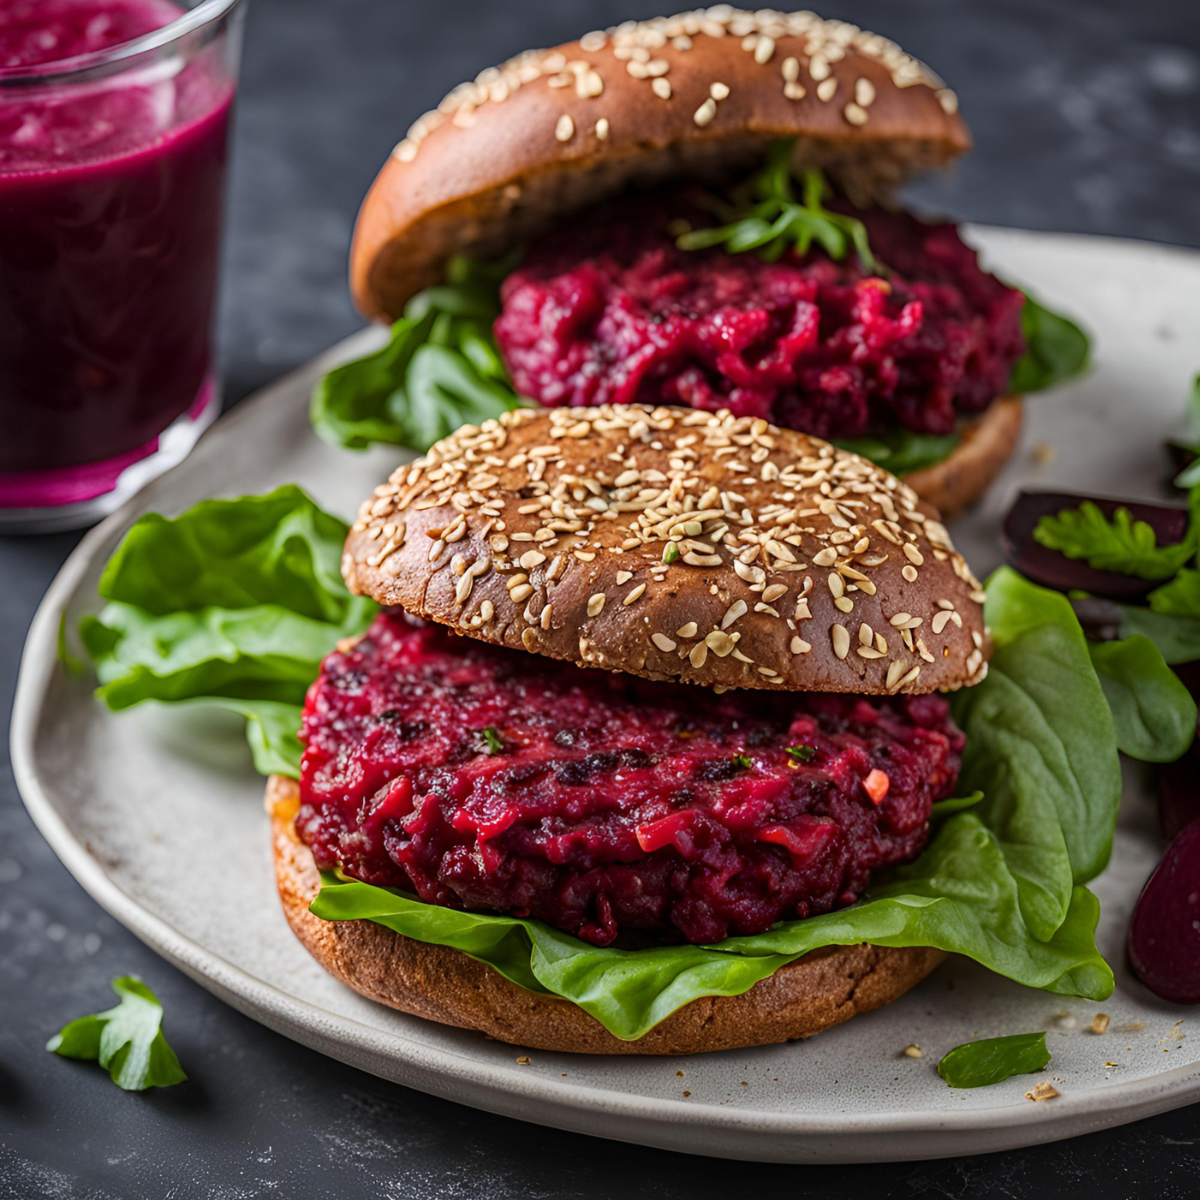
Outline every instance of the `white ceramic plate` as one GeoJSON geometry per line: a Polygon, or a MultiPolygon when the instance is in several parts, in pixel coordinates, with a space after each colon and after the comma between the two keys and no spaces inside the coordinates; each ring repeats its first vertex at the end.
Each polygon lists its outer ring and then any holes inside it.
{"type": "MultiPolygon", "coordinates": [[[[1200,1036],[1184,1037],[1198,1014],[1158,1002],[1128,975],[1122,944],[1132,903],[1161,852],[1146,782],[1131,770],[1112,865],[1096,885],[1103,907],[1099,944],[1117,972],[1118,991],[1102,1006],[1019,988],[965,961],[948,964],[902,1001],[803,1043],[675,1060],[576,1057],[534,1052],[527,1062],[511,1047],[392,1012],[343,988],[313,962],[287,929],[275,896],[261,790],[236,723],[184,711],[149,708],[114,717],[91,699],[89,683],[56,664],[56,633],[64,610],[70,623],[92,607],[100,567],[129,524],[147,509],[175,513],[210,495],[235,495],[295,480],[343,515],[395,464],[395,451],[349,456],[322,445],[307,426],[307,394],[320,371],[377,343],[382,334],[370,330],[273,386],[217,424],[187,461],[154,483],[85,539],[52,585],[30,631],[17,692],[12,735],[15,772],[29,811],[62,860],[97,901],[147,943],[225,1001],[275,1030],[379,1076],[475,1106],[561,1128],[703,1154],[778,1161],[896,1160],[964,1154],[1048,1141],[1137,1119],[1200,1098],[1200,1036]],[[934,1073],[939,1056],[970,1037],[1048,1029],[1057,1099],[1035,1104],[1025,1099],[1029,1077],[974,1091],[952,1091],[934,1073]],[[1086,1032],[1099,1006],[1112,1016],[1108,1034],[1086,1032]],[[920,1061],[901,1053],[913,1042],[925,1051],[920,1061]]],[[[971,232],[991,266],[1083,320],[1096,336],[1096,369],[1081,382],[1030,402],[1025,442],[984,504],[956,528],[957,541],[982,574],[1000,561],[999,520],[1018,485],[1032,484],[1153,497],[1164,468],[1158,441],[1177,425],[1190,376],[1200,363],[1200,255],[1132,242],[981,229],[971,232]],[[1052,462],[1030,452],[1035,442],[1054,448],[1052,462]]]]}

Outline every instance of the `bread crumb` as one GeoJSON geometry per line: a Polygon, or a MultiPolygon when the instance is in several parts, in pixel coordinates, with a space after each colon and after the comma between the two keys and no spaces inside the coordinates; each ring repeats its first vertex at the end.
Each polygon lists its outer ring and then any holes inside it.
{"type": "Polygon", "coordinates": [[[515,1062],[519,1065],[531,1065],[531,1057],[523,1055],[516,1057],[515,1062]]]}
{"type": "Polygon", "coordinates": [[[1032,1101],[1037,1102],[1059,1097],[1061,1095],[1054,1086],[1045,1080],[1037,1084],[1033,1089],[1025,1094],[1026,1098],[1032,1101]]]}
{"type": "Polygon", "coordinates": [[[682,1094],[684,1098],[690,1097],[692,1093],[687,1090],[683,1090],[682,1094]]]}
{"type": "Polygon", "coordinates": [[[1048,465],[1055,457],[1056,452],[1053,446],[1043,441],[1037,441],[1031,447],[1031,456],[1037,465],[1048,465]]]}
{"type": "Polygon", "coordinates": [[[1102,1034],[1106,1033],[1109,1027],[1110,1019],[1109,1015],[1099,1011],[1094,1017],[1089,1028],[1093,1034],[1102,1034]]]}
{"type": "Polygon", "coordinates": [[[904,1048],[903,1053],[906,1056],[915,1059],[919,1059],[923,1057],[921,1049],[916,1044],[911,1044],[904,1048]]]}
{"type": "Polygon", "coordinates": [[[683,1078],[685,1074],[683,1070],[677,1070],[675,1075],[679,1078],[683,1078]]]}

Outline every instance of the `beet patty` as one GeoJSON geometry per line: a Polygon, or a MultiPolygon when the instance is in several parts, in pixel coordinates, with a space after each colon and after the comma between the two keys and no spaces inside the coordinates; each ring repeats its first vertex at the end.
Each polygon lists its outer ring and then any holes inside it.
{"type": "Polygon", "coordinates": [[[925,845],[931,804],[954,791],[964,739],[941,696],[864,697],[798,693],[711,692],[577,667],[471,641],[393,610],[383,612],[355,647],[329,655],[307,696],[301,737],[305,743],[297,830],[323,868],[340,864],[347,876],[411,890],[428,903],[533,916],[599,945],[610,944],[622,929],[667,930],[699,943],[763,931],[779,920],[815,915],[854,902],[875,870],[914,858],[925,845]]]}
{"type": "MultiPolygon", "coordinates": [[[[494,332],[517,392],[548,406],[635,402],[676,404],[755,417],[826,438],[849,438],[901,428],[932,434],[950,434],[959,414],[979,413],[1006,391],[1014,363],[1025,350],[1020,321],[1024,295],[982,270],[952,224],[923,222],[903,213],[843,209],[862,220],[881,269],[868,272],[853,253],[837,262],[820,250],[767,263],[752,253],[678,250],[669,230],[688,206],[683,196],[668,193],[660,198],[631,202],[558,231],[536,244],[502,287],[503,308],[494,332]]],[[[710,224],[712,217],[693,209],[694,225],[710,224]]]]}

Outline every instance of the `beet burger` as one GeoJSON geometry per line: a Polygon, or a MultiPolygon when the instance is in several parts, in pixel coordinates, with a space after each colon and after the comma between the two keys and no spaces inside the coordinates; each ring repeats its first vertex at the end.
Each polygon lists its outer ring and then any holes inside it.
{"type": "Polygon", "coordinates": [[[1086,885],[1108,862],[1121,786],[1115,725],[1069,600],[1002,568],[982,591],[931,508],[908,486],[861,457],[758,417],[622,403],[590,408],[520,408],[455,432],[376,488],[349,528],[294,485],[137,520],[99,580],[105,607],[80,627],[110,707],[196,700],[245,717],[255,764],[268,784],[279,892],[291,927],[321,964],[359,992],[403,1011],[527,1046],[598,1053],[685,1053],[801,1038],[895,999],[953,953],[1020,984],[1101,1001],[1114,981],[1094,942],[1098,904],[1086,885]]]}
{"type": "Polygon", "coordinates": [[[1011,453],[1022,421],[1019,394],[1055,383],[1084,365],[1087,343],[1078,330],[983,269],[953,223],[923,221],[896,207],[896,189],[914,175],[948,165],[971,144],[954,95],[931,70],[882,37],[809,14],[719,8],[621,26],[548,51],[529,51],[459,87],[413,125],[377,178],[359,214],[350,266],[355,299],[366,316],[395,323],[385,350],[332,372],[317,389],[313,419],[324,436],[347,447],[387,439],[422,449],[466,420],[476,422],[518,403],[563,407],[632,402],[731,411],[842,443],[903,475],[948,517],[979,496],[1011,453]]]}
{"type": "Polygon", "coordinates": [[[307,696],[301,736],[306,746],[299,782],[273,781],[279,889],[292,927],[320,962],[357,990],[400,1009],[526,1045],[581,1051],[688,1052],[802,1037],[897,997],[945,957],[931,947],[832,947],[782,968],[744,994],[687,1003],[638,1041],[621,1041],[581,1008],[527,990],[459,950],[412,940],[375,922],[323,920],[308,909],[319,887],[316,866],[441,907],[530,918],[592,947],[713,945],[852,906],[878,872],[915,859],[927,843],[932,806],[955,795],[964,740],[941,693],[979,682],[987,671],[980,588],[941,525],[910,489],[863,459],[756,418],[617,404],[587,409],[517,410],[479,428],[468,426],[400,470],[365,503],[347,541],[343,572],[350,588],[386,606],[365,634],[328,657],[307,696]]]}

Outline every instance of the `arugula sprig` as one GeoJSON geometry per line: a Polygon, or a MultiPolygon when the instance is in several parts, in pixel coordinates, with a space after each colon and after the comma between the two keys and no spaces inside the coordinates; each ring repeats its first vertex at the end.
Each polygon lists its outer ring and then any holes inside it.
{"type": "Polygon", "coordinates": [[[834,260],[843,260],[852,248],[868,271],[875,272],[880,269],[869,247],[865,225],[855,218],[826,209],[823,202],[830,191],[820,170],[810,167],[803,172],[801,198],[795,196],[791,163],[795,142],[789,139],[772,143],[764,166],[734,198],[734,203],[726,212],[728,222],[714,227],[687,231],[676,238],[678,247],[688,251],[720,247],[730,254],[757,251],[762,259],[774,262],[790,249],[803,257],[816,242],[834,260]]]}
{"type": "Polygon", "coordinates": [[[374,442],[401,444],[423,451],[464,424],[481,423],[523,403],[513,390],[492,335],[492,323],[500,311],[499,285],[516,263],[513,259],[485,263],[457,257],[448,264],[446,282],[420,291],[407,303],[404,316],[393,325],[388,344],[375,353],[337,367],[322,378],[314,391],[310,416],[315,430],[325,440],[344,449],[362,450],[374,442]]]}
{"type": "Polygon", "coordinates": [[[95,1062],[107,1070],[114,1083],[123,1090],[142,1090],[184,1082],[188,1078],[161,1030],[163,1008],[155,993],[137,976],[124,976],[111,981],[120,1003],[110,1009],[76,1019],[68,1024],[47,1043],[46,1049],[64,1057],[95,1062]]]}

